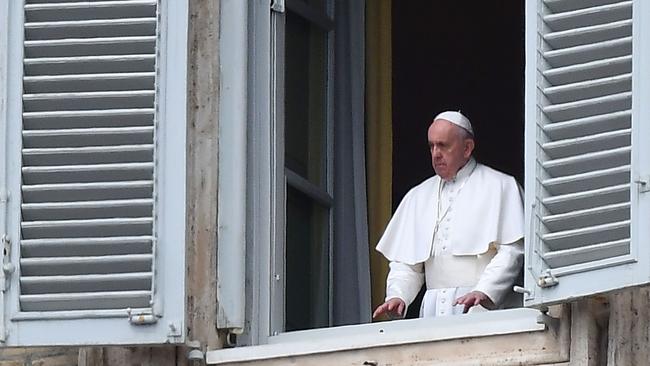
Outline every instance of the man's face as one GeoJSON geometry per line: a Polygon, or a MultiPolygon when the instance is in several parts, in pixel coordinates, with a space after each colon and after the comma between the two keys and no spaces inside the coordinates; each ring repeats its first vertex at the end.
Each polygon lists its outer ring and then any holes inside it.
{"type": "Polygon", "coordinates": [[[459,170],[463,167],[470,157],[474,148],[474,141],[465,134],[464,130],[448,121],[442,119],[438,119],[433,122],[429,128],[428,133],[428,139],[433,167],[437,175],[445,180],[449,180],[453,178],[459,170]]]}

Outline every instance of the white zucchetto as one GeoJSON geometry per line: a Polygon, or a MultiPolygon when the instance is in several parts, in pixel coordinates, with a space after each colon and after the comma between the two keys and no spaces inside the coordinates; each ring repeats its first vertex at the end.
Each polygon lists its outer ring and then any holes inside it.
{"type": "Polygon", "coordinates": [[[441,119],[448,121],[466,130],[473,136],[474,134],[472,126],[468,118],[458,111],[446,111],[439,114],[435,117],[433,121],[441,119]]]}

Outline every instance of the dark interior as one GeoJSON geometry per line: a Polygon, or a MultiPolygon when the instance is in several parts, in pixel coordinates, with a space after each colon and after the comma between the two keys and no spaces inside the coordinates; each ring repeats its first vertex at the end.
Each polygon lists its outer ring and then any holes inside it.
{"type": "MultiPolygon", "coordinates": [[[[512,175],[522,184],[524,165],[524,2],[507,0],[483,1],[458,0],[454,1],[394,1],[392,10],[393,72],[393,210],[408,190],[433,174],[427,143],[427,128],[436,114],[445,110],[461,110],[471,121],[475,132],[476,144],[475,156],[479,162],[512,175]]],[[[409,307],[409,317],[418,316],[419,305],[417,301],[409,307]]]]}

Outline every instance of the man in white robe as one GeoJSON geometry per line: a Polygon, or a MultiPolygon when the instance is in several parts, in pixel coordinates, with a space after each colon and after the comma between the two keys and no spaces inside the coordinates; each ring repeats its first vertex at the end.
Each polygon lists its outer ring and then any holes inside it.
{"type": "Polygon", "coordinates": [[[474,144],[473,130],[468,119],[459,112],[444,112],[435,117],[428,131],[428,137],[433,167],[437,175],[431,177],[409,191],[401,202],[376,248],[390,261],[385,302],[374,311],[373,318],[385,313],[395,316],[404,316],[408,305],[414,300],[424,283],[427,289],[420,310],[420,317],[442,316],[465,313],[474,307],[492,309],[503,307],[511,298],[513,285],[521,270],[523,262],[523,205],[520,188],[513,177],[476,162],[472,155],[474,144]]]}

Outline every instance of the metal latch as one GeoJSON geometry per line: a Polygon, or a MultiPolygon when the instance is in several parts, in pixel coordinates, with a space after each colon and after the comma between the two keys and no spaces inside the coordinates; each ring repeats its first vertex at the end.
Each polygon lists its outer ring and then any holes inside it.
{"type": "Polygon", "coordinates": [[[133,313],[130,308],[127,310],[129,317],[129,322],[133,325],[148,325],[156,323],[158,319],[155,315],[149,312],[137,313],[133,313]]]}
{"type": "Polygon", "coordinates": [[[272,0],[271,3],[271,8],[272,10],[277,12],[284,13],[285,11],[285,0],[272,0]]]}
{"type": "Polygon", "coordinates": [[[634,184],[635,182],[639,187],[639,192],[642,193],[649,192],[650,190],[650,177],[646,176],[642,176],[634,180],[634,184]]]}
{"type": "Polygon", "coordinates": [[[547,269],[546,272],[539,277],[537,282],[538,286],[542,288],[551,287],[559,284],[559,280],[554,276],[550,269],[547,269]]]}

